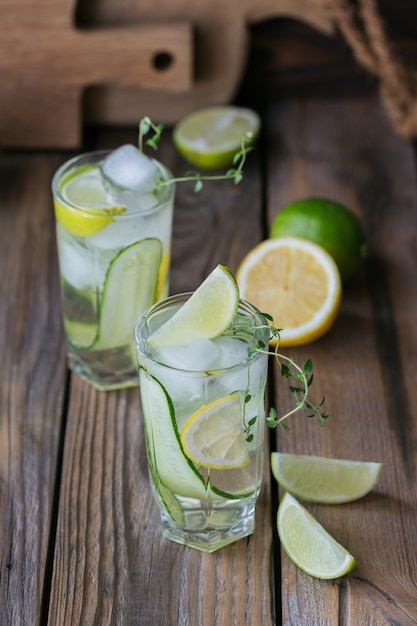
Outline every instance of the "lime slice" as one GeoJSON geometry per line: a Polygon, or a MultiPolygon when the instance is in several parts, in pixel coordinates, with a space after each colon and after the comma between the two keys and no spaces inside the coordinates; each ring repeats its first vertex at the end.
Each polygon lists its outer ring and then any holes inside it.
{"type": "Polygon", "coordinates": [[[103,185],[100,169],[95,165],[85,165],[74,169],[60,180],[60,190],[62,201],[55,195],[54,200],[56,219],[59,224],[72,234],[85,237],[92,235],[104,228],[114,221],[114,216],[126,213],[126,207],[112,205],[109,201],[106,191],[103,185]]]}
{"type": "Polygon", "coordinates": [[[201,406],[196,412],[191,415],[184,425],[181,432],[181,440],[184,450],[188,457],[198,465],[222,470],[242,467],[249,463],[249,456],[242,430],[242,401],[240,392],[236,392],[230,395],[220,398],[206,405],[201,406]]]}
{"type": "Polygon", "coordinates": [[[251,137],[250,144],[254,143],[258,136],[260,128],[260,119],[257,113],[250,109],[230,106],[208,108],[192,113],[179,122],[174,129],[173,136],[174,143],[178,150],[188,162],[195,166],[207,169],[216,169],[232,166],[234,156],[241,148],[242,137],[249,133],[251,137]]]}
{"type": "Polygon", "coordinates": [[[357,565],[354,557],[327,532],[307,510],[290,494],[286,493],[283,497],[278,508],[277,523],[278,532],[282,546],[289,557],[298,567],[311,576],[323,579],[336,579],[350,572],[357,565]]]}
{"type": "Polygon", "coordinates": [[[330,504],[335,503],[344,503],[356,500],[362,497],[372,490],[378,481],[382,470],[382,464],[371,462],[362,462],[313,456],[289,454],[274,452],[271,455],[271,468],[274,476],[281,486],[295,496],[305,501],[330,504]]]}
{"type": "Polygon", "coordinates": [[[218,265],[201,284],[179,310],[148,338],[148,346],[156,348],[171,345],[188,345],[197,334],[210,339],[220,336],[232,324],[237,312],[239,301],[239,291],[235,280],[229,269],[222,265],[218,265]]]}

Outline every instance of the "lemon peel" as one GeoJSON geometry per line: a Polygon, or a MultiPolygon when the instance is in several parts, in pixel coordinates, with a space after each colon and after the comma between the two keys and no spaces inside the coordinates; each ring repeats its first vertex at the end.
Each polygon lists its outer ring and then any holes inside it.
{"type": "Polygon", "coordinates": [[[249,463],[249,454],[244,439],[242,427],[242,402],[240,393],[236,392],[231,395],[219,398],[206,405],[202,406],[188,418],[181,431],[181,441],[185,452],[190,459],[198,465],[219,470],[243,467],[249,463]]]}
{"type": "Polygon", "coordinates": [[[274,325],[280,329],[280,346],[291,346],[308,343],[319,338],[330,329],[337,316],[341,302],[342,286],[340,274],[333,258],[320,246],[312,242],[294,237],[282,237],[263,241],[250,251],[243,259],[237,271],[236,277],[242,298],[249,301],[260,310],[267,312],[273,319],[274,325]]]}

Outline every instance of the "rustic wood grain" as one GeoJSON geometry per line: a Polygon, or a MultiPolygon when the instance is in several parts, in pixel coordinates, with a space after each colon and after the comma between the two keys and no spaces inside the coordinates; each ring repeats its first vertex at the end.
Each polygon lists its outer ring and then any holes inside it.
{"type": "MultiPolygon", "coordinates": [[[[319,400],[324,393],[331,417],[324,429],[301,416],[292,420],[290,432],[271,433],[271,443],[281,450],[384,462],[383,474],[374,492],[357,502],[341,506],[307,505],[319,521],[355,555],[359,565],[348,577],[332,582],[316,580],[299,571],[280,550],[274,524],[279,493],[268,472],[268,439],[264,485],[258,502],[254,535],[209,556],[161,539],[158,510],[150,494],[138,389],[100,393],[72,375],[67,388],[64,341],[61,328],[57,264],[50,182],[55,169],[73,153],[4,152],[0,166],[0,259],[3,277],[0,288],[0,340],[3,369],[0,386],[0,623],[5,626],[40,624],[161,625],[283,624],[298,626],[416,624],[416,513],[415,468],[417,431],[415,357],[417,352],[415,271],[417,243],[417,189],[413,148],[395,136],[376,98],[346,98],[333,100],[308,99],[268,104],[263,114],[263,136],[257,150],[249,155],[245,178],[239,186],[205,184],[201,195],[194,195],[191,185],[178,186],[174,225],[171,292],[193,289],[217,262],[225,263],[235,270],[246,252],[265,236],[272,219],[283,206],[297,197],[322,194],[348,204],[364,223],[371,253],[353,280],[345,286],[340,316],[327,335],[313,344],[290,351],[300,361],[311,355],[315,366],[314,394],[319,400]]],[[[85,150],[137,141],[137,129],[105,129],[85,133],[85,150]]],[[[158,155],[177,176],[190,168],[175,152],[166,132],[158,155]]],[[[292,401],[276,371],[270,381],[272,402],[284,410],[292,401]]]]}
{"type": "MultiPolygon", "coordinates": [[[[324,392],[331,417],[324,429],[301,418],[292,419],[290,433],[278,433],[278,449],[288,451],[383,462],[384,466],[382,477],[374,492],[362,500],[345,506],[308,506],[322,524],[356,556],[358,566],[348,577],[334,584],[314,580],[300,572],[283,555],[283,622],[287,624],[351,623],[358,624],[415,623],[416,574],[415,547],[417,543],[415,482],[416,436],[416,377],[414,364],[417,345],[415,326],[416,294],[415,286],[417,207],[415,163],[412,148],[393,134],[376,100],[344,99],[337,102],[307,101],[294,106],[293,102],[271,107],[268,112],[268,127],[276,129],[269,134],[269,169],[268,202],[269,222],[286,203],[300,197],[323,195],[345,203],[360,217],[366,230],[370,256],[355,278],[345,288],[340,315],[330,333],[310,346],[292,350],[300,361],[311,355],[316,368],[315,387],[319,400],[324,392]]],[[[286,406],[279,383],[276,401],[286,406]]]]}
{"type": "Polygon", "coordinates": [[[3,2],[0,8],[0,141],[3,146],[22,147],[73,147],[81,145],[82,129],[82,99],[86,88],[96,85],[134,86],[152,90],[163,90],[165,94],[191,88],[193,58],[191,25],[187,22],[150,24],[146,27],[128,25],[122,29],[114,26],[91,31],[77,28],[71,21],[73,8],[69,3],[56,4],[55,9],[41,21],[38,16],[49,2],[40,7],[31,3],[24,7],[3,2]],[[157,63],[157,55],[162,53],[170,59],[169,66],[159,69],[157,63]]]}
{"type": "Polygon", "coordinates": [[[291,15],[328,32],[333,28],[325,11],[319,12],[305,0],[269,0],[260,4],[252,0],[234,0],[225,4],[220,0],[202,0],[196,3],[180,0],[168,3],[164,0],[106,2],[63,0],[52,3],[48,0],[40,0],[35,4],[29,0],[3,0],[0,6],[0,139],[2,146],[14,147],[63,148],[81,146],[83,119],[97,123],[135,124],[141,116],[150,114],[159,121],[174,122],[193,110],[210,104],[227,103],[233,98],[244,69],[249,47],[248,24],[250,20],[259,20],[272,15],[291,15]]]}
{"type": "Polygon", "coordinates": [[[0,624],[20,625],[40,623],[44,587],[48,579],[48,548],[53,542],[54,528],[52,522],[55,484],[59,465],[60,437],[62,432],[65,389],[65,358],[61,330],[53,216],[50,192],[50,179],[55,164],[45,157],[15,154],[1,160],[0,167],[0,265],[2,272],[0,287],[0,349],[2,364],[0,386],[0,624]]]}
{"type": "MultiPolygon", "coordinates": [[[[284,97],[295,97],[347,95],[368,93],[376,88],[378,82],[376,78],[370,75],[356,59],[349,45],[337,29],[330,33],[308,22],[286,15],[252,23],[250,29],[251,47],[246,67],[239,89],[246,99],[250,98],[252,102],[266,102],[284,97]]],[[[414,67],[417,56],[417,8],[414,0],[378,0],[376,4],[391,47],[396,57],[407,67],[414,67]]]]}

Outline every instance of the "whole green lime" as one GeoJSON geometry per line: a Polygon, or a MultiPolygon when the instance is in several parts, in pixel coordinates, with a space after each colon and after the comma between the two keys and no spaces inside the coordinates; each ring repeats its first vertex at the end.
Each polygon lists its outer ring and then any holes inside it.
{"type": "Polygon", "coordinates": [[[367,248],[364,232],[357,216],[349,209],[340,203],[324,198],[308,198],[295,201],[281,210],[274,220],[270,232],[270,237],[293,236],[314,241],[325,249],[332,255],[338,267],[343,281],[347,280],[357,269],[362,259],[366,256],[367,248]]]}

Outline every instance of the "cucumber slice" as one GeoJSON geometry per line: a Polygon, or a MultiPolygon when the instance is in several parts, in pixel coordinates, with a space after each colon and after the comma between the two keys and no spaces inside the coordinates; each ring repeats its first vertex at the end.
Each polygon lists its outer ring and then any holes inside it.
{"type": "Polygon", "coordinates": [[[100,312],[99,330],[97,340],[91,347],[96,350],[116,348],[127,345],[132,345],[132,355],[133,353],[133,333],[135,324],[140,314],[154,302],[155,298],[160,264],[162,256],[162,242],[156,238],[145,238],[123,249],[112,259],[106,274],[100,312]]]}
{"type": "Polygon", "coordinates": [[[86,288],[82,290],[76,288],[63,278],[61,280],[61,291],[63,307],[66,317],[71,320],[78,320],[82,319],[84,323],[93,324],[97,324],[97,293],[95,289],[91,288],[86,288]]]}
{"type": "Polygon", "coordinates": [[[80,350],[88,349],[92,345],[93,345],[97,337],[98,329],[97,324],[84,323],[64,317],[63,323],[66,336],[71,345],[80,350]]]}
{"type": "Polygon", "coordinates": [[[82,350],[86,350],[90,348],[97,339],[98,333],[97,294],[92,289],[78,290],[62,278],[61,283],[61,294],[64,317],[63,321],[66,336],[70,344],[77,349],[82,350]]]}
{"type": "MultiPolygon", "coordinates": [[[[139,377],[146,435],[148,444],[150,448],[149,455],[158,478],[154,483],[157,490],[159,482],[173,493],[187,497],[205,500],[209,494],[205,484],[204,479],[184,453],[175,419],[175,411],[171,400],[167,392],[157,379],[148,373],[144,368],[139,367],[139,377]]],[[[159,491],[162,501],[164,501],[163,494],[159,491]]]]}
{"type": "Polygon", "coordinates": [[[148,436],[148,432],[145,427],[145,438],[149,456],[149,464],[148,462],[149,473],[151,477],[154,488],[166,511],[174,522],[181,527],[183,527],[185,522],[184,517],[184,512],[178,499],[172,492],[162,484],[157,474],[154,454],[154,450],[149,441],[148,436]]]}

